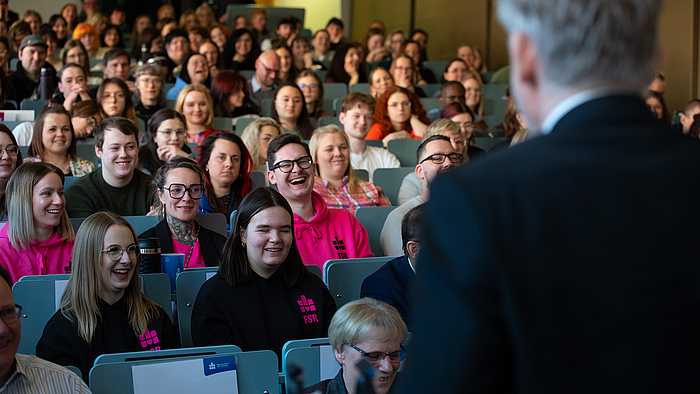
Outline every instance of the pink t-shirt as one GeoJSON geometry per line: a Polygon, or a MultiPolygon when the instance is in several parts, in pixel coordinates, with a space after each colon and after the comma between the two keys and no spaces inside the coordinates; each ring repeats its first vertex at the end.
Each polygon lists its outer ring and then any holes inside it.
{"type": "Polygon", "coordinates": [[[183,254],[185,255],[185,268],[195,268],[206,267],[203,258],[200,252],[200,244],[198,238],[193,247],[183,244],[174,239],[172,239],[174,249],[174,253],[183,254]],[[192,249],[191,256],[190,255],[190,249],[192,249]]]}

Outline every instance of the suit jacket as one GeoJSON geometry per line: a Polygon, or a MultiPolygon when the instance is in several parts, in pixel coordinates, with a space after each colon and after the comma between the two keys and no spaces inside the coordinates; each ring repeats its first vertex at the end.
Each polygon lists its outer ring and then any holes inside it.
{"type": "Polygon", "coordinates": [[[410,320],[409,295],[410,297],[409,286],[415,275],[409,264],[407,256],[395,258],[388,262],[378,270],[364,280],[362,284],[360,298],[370,297],[387,303],[392,306],[397,310],[408,327],[411,328],[409,324],[410,320]]]}
{"type": "MultiPolygon", "coordinates": [[[[226,241],[225,237],[200,225],[198,239],[200,243],[200,250],[206,267],[218,266],[223,247],[226,241]]],[[[161,246],[161,253],[174,253],[174,249],[171,232],[166,220],[164,219],[154,227],[141,234],[138,238],[158,238],[161,246]]]]}
{"type": "Polygon", "coordinates": [[[700,386],[700,206],[700,141],[680,136],[656,121],[638,97],[618,95],[591,100],[568,112],[549,134],[486,157],[436,180],[425,212],[426,221],[413,307],[417,312],[404,392],[537,393],[627,393],[696,392],[700,386]],[[423,362],[440,358],[446,362],[423,362]]]}

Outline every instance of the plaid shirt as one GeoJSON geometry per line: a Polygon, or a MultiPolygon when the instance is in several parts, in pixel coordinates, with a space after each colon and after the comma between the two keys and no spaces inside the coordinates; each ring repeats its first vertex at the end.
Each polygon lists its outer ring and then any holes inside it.
{"type": "Polygon", "coordinates": [[[360,207],[389,206],[391,205],[381,188],[368,181],[357,180],[358,187],[351,189],[348,184],[348,175],[343,178],[340,188],[336,188],[329,185],[328,181],[318,176],[315,176],[314,191],[320,194],[329,208],[345,209],[354,214],[355,210],[360,207]]]}

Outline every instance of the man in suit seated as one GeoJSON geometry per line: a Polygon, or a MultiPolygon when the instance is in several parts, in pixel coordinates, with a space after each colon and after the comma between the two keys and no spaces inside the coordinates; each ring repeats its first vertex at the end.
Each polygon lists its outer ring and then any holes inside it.
{"type": "Polygon", "coordinates": [[[361,289],[361,298],[370,297],[387,303],[396,309],[410,330],[410,320],[409,291],[411,282],[415,275],[415,270],[421,236],[423,205],[419,205],[410,210],[403,218],[401,225],[401,236],[405,256],[394,258],[364,280],[361,289]]]}
{"type": "Polygon", "coordinates": [[[490,155],[435,180],[426,208],[424,237],[421,241],[420,270],[413,289],[414,333],[401,393],[680,393],[699,392],[700,372],[700,204],[700,141],[676,133],[653,117],[641,97],[659,63],[659,17],[662,13],[662,0],[498,0],[497,15],[507,32],[513,97],[536,138],[490,155]]]}

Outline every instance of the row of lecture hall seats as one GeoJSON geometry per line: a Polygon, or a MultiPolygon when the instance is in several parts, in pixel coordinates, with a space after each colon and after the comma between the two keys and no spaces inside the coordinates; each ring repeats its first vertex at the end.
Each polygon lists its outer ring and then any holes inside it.
{"type": "MultiPolygon", "coordinates": [[[[137,374],[132,371],[132,366],[166,363],[165,369],[179,371],[177,361],[208,359],[205,363],[198,361],[200,365],[208,365],[209,359],[226,354],[236,354],[239,393],[261,393],[263,388],[274,394],[272,389],[283,379],[289,384],[285,373],[289,365],[294,364],[303,368],[307,386],[332,377],[338,369],[332,370],[324,375],[320,364],[336,365],[326,338],[288,342],[283,349],[282,373],[278,374],[278,357],[271,351],[241,352],[239,348],[233,345],[199,348],[193,348],[190,327],[191,310],[200,287],[217,272],[218,267],[187,269],[178,275],[175,298],[178,308],[178,321],[183,349],[102,355],[96,361],[90,375],[90,386],[94,393],[130,393],[137,374]]],[[[70,275],[23,276],[12,288],[15,302],[23,306],[22,321],[22,339],[18,352],[25,354],[34,354],[36,344],[40,338],[46,323],[59,305],[61,295],[70,275]]],[[[363,280],[388,261],[390,257],[369,258],[327,261],[323,268],[324,281],[334,297],[339,308],[346,303],[359,298],[360,288],[363,280]]],[[[141,286],[143,293],[161,305],[168,305],[172,299],[169,277],[164,273],[141,275],[141,286]]],[[[159,375],[177,380],[178,373],[159,375]]],[[[320,276],[321,272],[315,265],[309,271],[320,276]]]]}

